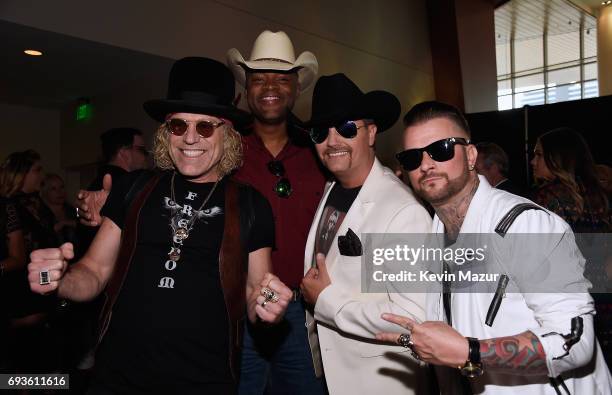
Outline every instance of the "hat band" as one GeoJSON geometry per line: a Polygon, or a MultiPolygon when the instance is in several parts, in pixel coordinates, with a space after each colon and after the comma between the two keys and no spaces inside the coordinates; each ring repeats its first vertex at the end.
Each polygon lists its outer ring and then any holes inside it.
{"type": "Polygon", "coordinates": [[[276,62],[283,63],[287,64],[292,65],[295,63],[281,59],[275,58],[258,58],[251,61],[271,61],[276,62]]]}
{"type": "Polygon", "coordinates": [[[209,104],[228,104],[226,100],[219,96],[200,91],[181,91],[177,99],[182,100],[188,101],[199,102],[209,104]]]}

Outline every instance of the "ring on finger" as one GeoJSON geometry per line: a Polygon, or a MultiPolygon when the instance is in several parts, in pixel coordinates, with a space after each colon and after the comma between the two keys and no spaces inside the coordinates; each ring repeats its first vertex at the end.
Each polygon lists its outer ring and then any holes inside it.
{"type": "Polygon", "coordinates": [[[408,349],[412,349],[412,347],[414,344],[411,339],[411,336],[408,334],[400,334],[397,339],[397,343],[401,346],[408,349]]]}
{"type": "Polygon", "coordinates": [[[265,308],[266,305],[269,301],[267,299],[265,300],[261,303],[261,307],[265,308]]]}
{"type": "Polygon", "coordinates": [[[76,218],[80,218],[80,214],[79,209],[80,208],[76,207],[76,218]]]}
{"type": "Polygon", "coordinates": [[[43,270],[39,272],[39,284],[42,285],[46,285],[50,284],[50,278],[49,271],[47,270],[43,270]]]}
{"type": "Polygon", "coordinates": [[[275,291],[272,290],[266,287],[262,289],[261,293],[267,301],[273,301],[275,298],[274,304],[277,300],[278,302],[278,296],[275,291]]]}
{"type": "Polygon", "coordinates": [[[413,358],[420,361],[421,360],[422,360],[420,356],[412,349],[410,351],[413,358]]]}

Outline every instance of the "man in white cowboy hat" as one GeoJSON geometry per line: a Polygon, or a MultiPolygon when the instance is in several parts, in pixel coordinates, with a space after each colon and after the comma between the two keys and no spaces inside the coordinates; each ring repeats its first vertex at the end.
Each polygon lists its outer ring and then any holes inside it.
{"type": "Polygon", "coordinates": [[[293,290],[294,297],[288,307],[284,322],[274,328],[264,328],[247,324],[243,345],[239,393],[244,394],[285,393],[298,394],[322,394],[325,390],[321,379],[316,377],[307,341],[304,306],[298,289],[303,275],[302,265],[306,236],[325,183],[325,179],[314,154],[313,145],[305,132],[299,128],[300,121],[290,113],[299,94],[313,83],[318,67],[317,60],[312,53],[305,51],[296,58],[292,42],[284,32],[263,31],[256,40],[249,59],[245,60],[237,49],[228,50],[227,62],[237,81],[246,88],[246,100],[254,119],[252,127],[241,130],[245,135],[243,139],[244,162],[235,178],[253,186],[267,198],[271,205],[275,220],[276,238],[272,258],[273,272],[293,290]]]}
{"type": "Polygon", "coordinates": [[[29,268],[29,280],[32,291],[43,294],[56,292],[63,298],[79,301],[90,300],[105,290],[107,298],[101,321],[101,341],[97,355],[93,384],[88,394],[144,393],[211,394],[235,394],[239,367],[237,345],[246,312],[250,321],[279,322],[291,298],[291,291],[275,276],[270,273],[273,241],[273,221],[269,205],[259,192],[226,176],[242,161],[240,137],[235,129],[249,122],[250,115],[233,106],[235,83],[231,73],[222,63],[206,58],[187,58],[176,61],[170,73],[167,98],[144,103],[145,111],[160,124],[155,137],[154,156],[157,167],[163,171],[131,173],[122,178],[113,188],[102,211],[104,218],[95,239],[83,258],[68,267],[67,261],[73,257],[73,246],[67,243],[58,248],[33,251],[29,268]]]}
{"type": "Polygon", "coordinates": [[[431,217],[417,201],[408,187],[377,160],[374,147],[377,134],[390,128],[398,119],[401,108],[396,96],[384,91],[375,91],[364,94],[344,73],[321,77],[314,88],[312,118],[307,122],[320,159],[337,180],[327,185],[309,233],[305,254],[303,288],[304,298],[314,308],[307,318],[310,343],[318,373],[323,369],[330,394],[369,394],[382,393],[386,395],[426,393],[426,372],[404,347],[386,345],[375,340],[376,333],[392,327],[381,318],[381,312],[389,310],[409,316],[420,322],[425,318],[425,294],[394,292],[362,293],[361,275],[362,233],[427,233],[431,226],[431,217]]]}

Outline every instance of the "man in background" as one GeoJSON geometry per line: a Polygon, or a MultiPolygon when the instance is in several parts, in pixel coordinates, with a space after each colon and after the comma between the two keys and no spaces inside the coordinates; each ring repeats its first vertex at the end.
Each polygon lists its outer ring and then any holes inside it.
{"type": "Polygon", "coordinates": [[[491,186],[521,196],[525,196],[525,192],[517,185],[512,182],[508,177],[509,173],[509,159],[507,154],[498,144],[491,142],[481,142],[475,145],[478,151],[478,156],[475,165],[477,173],[483,175],[487,180],[491,186]]]}

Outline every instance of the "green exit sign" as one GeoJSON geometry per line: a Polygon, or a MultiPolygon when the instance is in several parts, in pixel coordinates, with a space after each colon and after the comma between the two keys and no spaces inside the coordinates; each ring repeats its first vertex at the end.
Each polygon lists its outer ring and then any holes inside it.
{"type": "Polygon", "coordinates": [[[76,113],[76,120],[79,121],[83,121],[91,119],[92,115],[92,105],[89,103],[82,103],[77,106],[76,113]]]}

